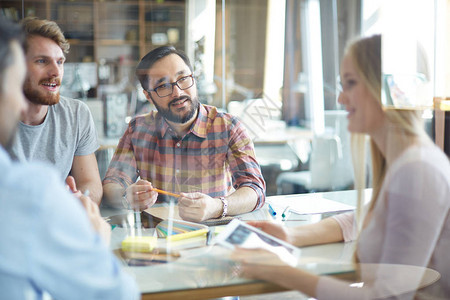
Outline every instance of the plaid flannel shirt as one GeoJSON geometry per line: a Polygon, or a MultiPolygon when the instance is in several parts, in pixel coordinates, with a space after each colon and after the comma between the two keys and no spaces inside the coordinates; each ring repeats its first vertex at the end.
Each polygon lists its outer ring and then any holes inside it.
{"type": "Polygon", "coordinates": [[[213,197],[226,196],[236,189],[246,186],[251,188],[258,194],[258,200],[255,209],[263,207],[265,199],[265,184],[260,167],[255,158],[253,143],[238,119],[229,114],[218,112],[215,107],[200,104],[198,116],[188,133],[180,139],[156,110],[147,114],[135,117],[130,123],[126,131],[120,140],[105,177],[102,183],[118,183],[125,188],[140,178],[150,181],[154,187],[177,193],[182,192],[200,192],[213,197]]]}

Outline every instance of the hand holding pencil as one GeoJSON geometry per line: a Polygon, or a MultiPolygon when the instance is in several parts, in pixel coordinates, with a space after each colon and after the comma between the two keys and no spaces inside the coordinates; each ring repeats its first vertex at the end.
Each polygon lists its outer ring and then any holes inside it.
{"type": "Polygon", "coordinates": [[[153,187],[151,182],[144,180],[139,180],[139,181],[129,186],[126,190],[126,195],[127,201],[131,209],[136,211],[144,210],[153,205],[156,201],[158,193],[173,197],[178,198],[178,206],[180,217],[185,220],[197,222],[218,217],[218,212],[222,213],[222,202],[218,199],[214,199],[207,195],[199,192],[177,194],[153,187]]]}
{"type": "Polygon", "coordinates": [[[154,188],[150,182],[146,180],[141,180],[129,186],[126,191],[127,201],[133,209],[144,210],[149,207],[153,205],[156,201],[158,194],[162,194],[170,196],[177,198],[181,197],[181,195],[166,191],[160,189],[154,188]]]}
{"type": "Polygon", "coordinates": [[[154,189],[150,181],[144,180],[140,180],[135,183],[129,186],[126,190],[126,199],[131,208],[135,210],[144,210],[151,206],[156,202],[158,194],[154,189]]]}
{"type": "Polygon", "coordinates": [[[158,194],[162,194],[170,196],[177,198],[181,197],[181,195],[169,192],[155,188],[152,189],[152,190],[157,192],[158,194]]]}

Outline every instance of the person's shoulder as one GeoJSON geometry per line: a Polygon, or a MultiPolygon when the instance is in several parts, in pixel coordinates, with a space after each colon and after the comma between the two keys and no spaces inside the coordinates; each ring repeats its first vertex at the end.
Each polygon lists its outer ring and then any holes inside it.
{"type": "Polygon", "coordinates": [[[13,162],[8,171],[8,176],[4,182],[6,186],[14,186],[15,190],[19,192],[32,195],[34,199],[36,195],[40,195],[47,189],[52,189],[56,183],[63,184],[62,180],[55,169],[50,165],[43,162],[13,162]]]}
{"type": "Polygon", "coordinates": [[[446,155],[437,145],[433,144],[431,144],[431,145],[423,147],[421,155],[423,160],[431,165],[436,169],[438,169],[447,174],[447,175],[450,180],[450,163],[449,159],[446,155]]]}
{"type": "Polygon", "coordinates": [[[450,184],[450,164],[449,159],[441,149],[431,142],[429,143],[412,146],[405,150],[399,158],[398,158],[393,166],[393,170],[402,170],[405,172],[419,174],[417,173],[427,174],[433,178],[438,177],[447,178],[450,184]]]}
{"type": "Polygon", "coordinates": [[[433,143],[429,142],[431,143],[417,145],[409,147],[403,154],[400,160],[405,163],[410,162],[422,162],[422,163],[435,165],[446,168],[450,168],[450,163],[448,158],[442,150],[433,143]]]}
{"type": "Polygon", "coordinates": [[[208,119],[213,120],[219,120],[229,124],[236,124],[239,122],[237,117],[234,116],[229,113],[226,112],[221,110],[214,106],[202,104],[200,104],[200,111],[203,108],[208,119]]]}

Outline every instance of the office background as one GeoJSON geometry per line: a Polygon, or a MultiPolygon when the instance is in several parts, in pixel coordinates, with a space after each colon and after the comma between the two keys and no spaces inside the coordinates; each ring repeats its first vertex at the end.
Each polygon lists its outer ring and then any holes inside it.
{"type": "MultiPolygon", "coordinates": [[[[422,46],[428,65],[426,70],[419,70],[416,61],[413,66],[397,64],[398,52],[385,59],[410,75],[425,74],[432,91],[429,98],[448,96],[450,91],[447,46],[449,40],[447,15],[450,10],[450,0],[385,1],[379,0],[81,0],[30,0],[14,1],[0,0],[0,13],[16,21],[30,15],[53,20],[60,25],[71,45],[65,66],[65,73],[61,94],[86,101],[94,117],[102,147],[97,153],[101,175],[103,176],[118,140],[132,116],[151,110],[134,75],[134,68],[141,57],[153,48],[169,44],[186,51],[193,65],[201,102],[216,106],[241,118],[254,140],[257,158],[262,167],[269,195],[304,192],[352,189],[353,180],[345,113],[337,102],[339,65],[347,42],[358,36],[380,33],[392,36],[387,45],[395,50],[402,42],[399,35],[407,35],[422,46]]],[[[423,115],[429,134],[435,136],[434,113],[428,108],[423,115]]],[[[443,146],[450,153],[449,138],[443,146]]],[[[409,62],[417,60],[417,56],[412,55],[409,62]]],[[[448,120],[443,126],[450,127],[448,120]]]]}

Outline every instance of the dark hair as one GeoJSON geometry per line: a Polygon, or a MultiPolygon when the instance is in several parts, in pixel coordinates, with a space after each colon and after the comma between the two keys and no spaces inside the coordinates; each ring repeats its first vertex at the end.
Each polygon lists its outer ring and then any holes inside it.
{"type": "Polygon", "coordinates": [[[161,46],[151,51],[144,56],[139,63],[136,68],[136,75],[140,82],[144,90],[148,90],[148,84],[149,80],[148,75],[148,70],[159,60],[171,54],[176,54],[182,59],[192,72],[193,70],[189,59],[183,51],[179,50],[172,46],[161,46]]]}
{"type": "Polygon", "coordinates": [[[23,48],[24,44],[24,35],[22,29],[20,25],[8,20],[4,17],[0,16],[0,93],[4,92],[3,91],[4,73],[6,71],[7,67],[14,63],[13,55],[11,45],[11,43],[15,41],[19,43],[23,48]]]}

